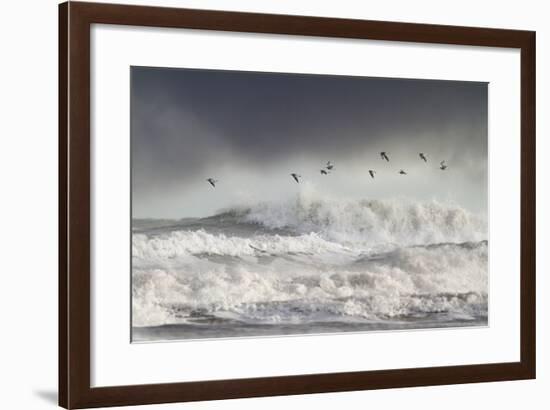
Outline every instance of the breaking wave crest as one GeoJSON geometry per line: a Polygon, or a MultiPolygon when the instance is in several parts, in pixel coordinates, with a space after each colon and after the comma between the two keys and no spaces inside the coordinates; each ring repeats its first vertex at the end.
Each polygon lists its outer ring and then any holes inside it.
{"type": "Polygon", "coordinates": [[[369,244],[394,243],[403,245],[451,242],[479,241],[487,238],[487,225],[485,220],[456,205],[440,203],[436,201],[426,202],[417,202],[398,200],[330,200],[300,193],[295,200],[276,203],[260,203],[253,206],[230,209],[212,218],[223,219],[234,218],[236,222],[257,224],[268,229],[286,229],[300,234],[314,232],[327,239],[343,243],[354,242],[364,242],[369,244]]]}

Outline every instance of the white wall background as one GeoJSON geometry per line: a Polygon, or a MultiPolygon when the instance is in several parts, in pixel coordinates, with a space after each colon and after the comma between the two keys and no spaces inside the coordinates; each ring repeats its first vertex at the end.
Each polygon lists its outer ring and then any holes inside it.
{"type": "MultiPolygon", "coordinates": [[[[57,2],[53,0],[28,0],[2,3],[0,83],[0,190],[2,194],[0,204],[0,333],[0,407],[8,409],[32,409],[55,408],[57,383],[57,2]]],[[[475,1],[387,0],[383,2],[292,0],[231,0],[145,0],[132,3],[233,10],[479,26],[537,30],[537,141],[538,275],[538,379],[534,381],[491,383],[466,385],[239,400],[143,407],[149,409],[228,409],[333,408],[362,409],[366,407],[391,409],[400,407],[430,409],[496,408],[501,410],[522,408],[539,409],[547,408],[549,400],[547,390],[550,385],[550,355],[546,346],[550,345],[550,304],[545,296],[550,290],[550,259],[548,252],[550,222],[548,214],[540,210],[550,209],[549,185],[543,177],[550,174],[550,163],[544,159],[550,154],[550,119],[545,115],[550,109],[550,31],[546,2],[531,0],[508,2],[500,0],[475,1]]]]}

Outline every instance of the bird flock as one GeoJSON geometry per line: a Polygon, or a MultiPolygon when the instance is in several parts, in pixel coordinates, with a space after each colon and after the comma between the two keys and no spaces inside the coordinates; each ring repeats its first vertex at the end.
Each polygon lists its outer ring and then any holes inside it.
{"type": "MultiPolygon", "coordinates": [[[[324,167],[320,171],[320,175],[327,175],[335,170],[334,165],[331,161],[328,161],[324,167]]],[[[302,176],[296,173],[291,173],[290,175],[296,183],[300,183],[300,179],[302,176]]],[[[216,183],[220,181],[213,178],[207,178],[206,181],[214,188],[216,187],[216,183]]],[[[387,153],[383,151],[384,152],[380,152],[380,157],[387,162],[391,162],[387,153]]],[[[439,170],[445,171],[448,168],[444,160],[440,162],[439,170]]],[[[424,153],[420,152],[418,157],[425,162],[429,161],[424,153]]],[[[369,169],[368,172],[371,178],[374,179],[376,172],[375,170],[369,169]]],[[[397,174],[403,175],[407,175],[406,171],[401,168],[397,174]]]]}

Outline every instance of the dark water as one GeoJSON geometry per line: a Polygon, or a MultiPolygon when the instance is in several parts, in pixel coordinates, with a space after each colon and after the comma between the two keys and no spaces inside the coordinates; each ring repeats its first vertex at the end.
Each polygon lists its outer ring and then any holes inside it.
{"type": "Polygon", "coordinates": [[[199,319],[197,323],[178,324],[149,327],[136,327],[132,329],[132,342],[157,341],[166,341],[188,339],[203,339],[216,338],[281,336],[296,335],[333,334],[348,332],[357,332],[426,329],[487,326],[488,322],[486,316],[464,320],[436,315],[430,318],[411,318],[403,320],[382,321],[366,323],[340,322],[312,322],[297,324],[254,324],[232,321],[227,321],[205,318],[199,319]]]}

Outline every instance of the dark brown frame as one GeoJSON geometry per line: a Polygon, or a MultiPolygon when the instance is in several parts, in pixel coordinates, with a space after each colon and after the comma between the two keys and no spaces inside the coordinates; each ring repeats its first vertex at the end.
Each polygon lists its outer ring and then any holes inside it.
{"type": "Polygon", "coordinates": [[[59,5],[59,405],[68,409],[107,406],[160,403],[391,388],[526,379],[534,379],[536,374],[535,329],[535,32],[511,30],[293,16],[70,2],[59,5]],[[178,383],[90,388],[90,26],[95,23],[198,29],[413,42],[515,48],[521,50],[521,323],[521,358],[519,362],[354,372],[178,383]]]}

